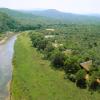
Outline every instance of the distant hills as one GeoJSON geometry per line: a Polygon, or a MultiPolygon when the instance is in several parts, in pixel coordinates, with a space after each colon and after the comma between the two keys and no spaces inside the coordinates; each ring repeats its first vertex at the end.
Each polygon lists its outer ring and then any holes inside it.
{"type": "MultiPolygon", "coordinates": [[[[45,10],[37,11],[39,10],[35,11],[34,10],[32,11],[27,11],[27,13],[30,13],[35,15],[47,17],[52,18],[59,19],[63,18],[61,19],[66,19],[70,17],[72,18],[75,17],[73,18],[79,17],[79,15],[70,13],[66,13],[58,11],[59,10],[51,9],[47,9],[49,10],[45,10]]],[[[25,11],[24,10],[24,12],[25,12],[25,11]]]]}
{"type": "Polygon", "coordinates": [[[0,12],[2,12],[8,14],[10,16],[17,18],[23,18],[27,19],[31,18],[35,18],[40,17],[35,15],[34,15],[30,13],[30,14],[20,11],[6,8],[0,8],[0,12]]]}
{"type": "Polygon", "coordinates": [[[100,14],[89,14],[89,16],[100,17],[100,14]]]}
{"type": "Polygon", "coordinates": [[[25,13],[29,13],[34,15],[39,16],[50,18],[65,22],[68,23],[66,22],[73,23],[98,23],[98,20],[100,23],[100,18],[98,16],[100,15],[89,14],[91,15],[84,15],[69,13],[61,12],[54,9],[49,9],[47,10],[41,10],[33,11],[35,10],[31,11],[33,10],[29,11],[24,11],[25,13]]]}
{"type": "Polygon", "coordinates": [[[53,20],[54,19],[50,20],[50,18],[45,17],[38,15],[30,13],[30,10],[29,12],[25,11],[11,10],[13,9],[4,8],[0,8],[0,12],[6,13],[7,14],[12,17],[16,20],[22,24],[31,24],[29,25],[38,24],[47,24],[47,21],[49,23],[53,23],[54,21],[54,24],[56,20],[55,19],[53,20]]]}
{"type": "Polygon", "coordinates": [[[0,8],[0,33],[7,31],[19,31],[30,30],[37,29],[41,27],[43,28],[44,27],[56,25],[57,27],[58,25],[61,26],[65,24],[79,24],[77,25],[82,24],[86,24],[84,25],[89,24],[100,25],[100,16],[96,14],[87,15],[83,15],[68,13],[58,11],[54,9],[43,10],[39,10],[35,11],[34,10],[24,11],[19,11],[6,8],[0,8]]]}
{"type": "Polygon", "coordinates": [[[0,12],[6,13],[7,14],[12,17],[16,20],[20,22],[22,24],[29,24],[31,25],[36,24],[34,25],[39,24],[44,24],[42,25],[47,24],[47,25],[51,24],[100,24],[100,17],[99,17],[96,15],[82,15],[70,13],[61,12],[54,9],[42,10],[36,10],[38,11],[34,10],[24,11],[21,10],[21,11],[9,9],[7,8],[0,8],[0,12]]]}

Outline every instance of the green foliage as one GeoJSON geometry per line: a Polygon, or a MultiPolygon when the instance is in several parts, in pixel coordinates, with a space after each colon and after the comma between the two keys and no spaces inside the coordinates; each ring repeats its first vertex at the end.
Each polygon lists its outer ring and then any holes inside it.
{"type": "Polygon", "coordinates": [[[85,70],[82,69],[80,70],[76,73],[76,79],[78,80],[85,79],[86,74],[87,74],[85,70]]]}
{"type": "MultiPolygon", "coordinates": [[[[86,88],[87,86],[87,82],[85,79],[85,74],[88,73],[84,70],[85,69],[81,70],[80,63],[91,60],[93,61],[93,65],[90,68],[89,75],[90,81],[92,77],[91,76],[94,72],[99,73],[100,67],[99,68],[100,64],[99,61],[100,57],[100,53],[96,53],[99,52],[100,46],[99,47],[100,42],[99,41],[100,35],[98,32],[100,31],[99,26],[100,25],[80,25],[80,26],[76,24],[68,25],[64,25],[63,23],[61,27],[61,25],[52,25],[54,27],[55,31],[53,32],[49,32],[45,30],[38,30],[39,33],[37,33],[38,35],[41,31],[42,38],[42,40],[46,39],[48,43],[47,44],[47,45],[43,51],[44,56],[47,60],[48,58],[54,66],[54,68],[62,69],[65,71],[67,78],[74,82],[78,81],[77,82],[76,85],[81,88],[86,88]],[[54,35],[54,38],[47,38],[49,39],[43,38],[47,35],[54,35]],[[58,45],[58,46],[59,47],[53,47],[53,43],[54,44],[58,45]],[[61,46],[59,46],[61,44],[63,45],[61,46]]],[[[36,48],[38,48],[39,45],[38,41],[34,41],[36,39],[33,39],[33,44],[34,43],[38,43],[36,48]]],[[[49,28],[52,26],[50,25],[50,26],[46,27],[49,28]]],[[[41,36],[38,36],[37,39],[41,36]]],[[[40,42],[41,40],[41,39],[39,40],[40,42]]],[[[95,77],[97,76],[95,75],[94,75],[95,77]]],[[[100,78],[100,76],[97,77],[100,78]]],[[[96,78],[95,79],[96,81],[96,78]]]]}
{"type": "Polygon", "coordinates": [[[82,90],[76,87],[75,84],[74,84],[68,80],[66,80],[63,78],[64,74],[62,71],[59,71],[51,69],[50,64],[50,62],[42,59],[42,55],[38,52],[36,52],[38,51],[34,48],[30,46],[32,45],[29,37],[27,36],[29,35],[21,34],[18,38],[15,44],[15,49],[13,62],[14,66],[13,71],[13,77],[11,87],[11,99],[14,100],[73,100],[73,96],[74,98],[74,100],[99,100],[100,98],[100,94],[98,93],[97,92],[91,95],[90,92],[84,89],[85,90],[82,90]]]}
{"type": "MultiPolygon", "coordinates": [[[[77,86],[83,88],[87,87],[87,84],[85,79],[84,78],[85,74],[86,74],[85,70],[81,70],[80,63],[85,61],[92,60],[93,62],[93,67],[92,65],[89,72],[90,78],[88,84],[90,89],[96,90],[99,88],[100,90],[100,84],[96,83],[96,79],[100,79],[100,52],[99,54],[100,48],[100,19],[99,19],[92,17],[80,16],[72,15],[70,15],[75,17],[73,17],[65,16],[63,21],[62,18],[59,19],[60,16],[56,16],[59,12],[55,12],[58,13],[50,16],[57,17],[59,18],[55,19],[44,17],[34,15],[23,12],[16,11],[7,9],[0,9],[0,38],[4,32],[9,31],[17,31],[34,30],[36,30],[29,33],[30,34],[32,45],[29,41],[29,37],[28,40],[23,34],[23,37],[27,40],[20,39],[19,46],[17,44],[16,49],[16,50],[21,57],[16,58],[16,66],[19,66],[20,63],[23,69],[18,68],[22,71],[16,74],[20,76],[21,77],[17,77],[15,73],[15,77],[19,78],[18,82],[20,83],[16,83],[16,82],[16,80],[14,81],[17,85],[21,93],[21,95],[19,93],[19,98],[15,100],[17,100],[24,99],[29,100],[33,99],[33,95],[31,95],[31,88],[35,86],[32,85],[35,82],[31,81],[33,74],[34,68],[35,68],[37,72],[35,76],[36,76],[41,73],[41,70],[38,73],[38,70],[40,70],[32,66],[36,64],[40,68],[41,66],[41,69],[44,67],[44,63],[39,62],[37,58],[37,56],[38,55],[36,51],[35,52],[37,55],[35,57],[36,58],[34,63],[32,63],[34,59],[33,58],[33,52],[29,52],[31,48],[30,49],[31,45],[36,48],[38,48],[36,49],[43,52],[44,58],[49,59],[51,63],[52,63],[54,68],[61,69],[65,71],[67,78],[76,83],[77,86]],[[54,35],[54,37],[52,38],[45,38],[46,35],[54,35]],[[53,31],[48,31],[45,29],[53,28],[55,30],[53,31]],[[67,51],[70,51],[70,53],[63,53],[67,51]],[[28,85],[28,79],[30,76],[30,80],[28,85]],[[57,47],[54,47],[53,44],[56,44],[57,47]],[[19,63],[22,59],[23,62],[19,63]],[[28,96],[25,94],[30,93],[28,96]],[[29,84],[31,84],[31,86],[28,87],[29,84]],[[67,20],[64,19],[67,17],[67,20]],[[25,78],[24,75],[25,75],[27,76],[25,78]],[[19,47],[18,49],[17,51],[17,47],[19,47]],[[33,70],[29,70],[32,68],[33,70]],[[21,84],[21,88],[20,86],[19,84],[21,84]],[[78,18],[78,20],[75,19],[78,18]],[[24,69],[25,66],[26,69],[24,69]],[[23,72],[23,76],[22,73],[20,73],[23,72]],[[23,93],[24,91],[25,95],[23,93]],[[21,51],[23,52],[18,52],[21,51]]],[[[62,83],[59,83],[61,87],[64,85],[64,93],[66,92],[65,89],[65,82],[62,86],[62,83]]],[[[51,77],[55,79],[57,78],[55,74],[52,75],[55,75],[51,77]],[[56,78],[53,77],[55,76],[56,78]]],[[[45,74],[46,71],[44,70],[45,68],[42,70],[45,74]]],[[[53,74],[50,71],[49,75],[53,74]]],[[[39,78],[42,80],[41,76],[39,78]]],[[[57,80],[56,84],[59,81],[57,80]]],[[[55,95],[55,91],[53,95],[55,95]]],[[[45,65],[48,66],[48,65],[49,64],[45,65]]],[[[39,93],[42,94],[42,93],[43,92],[39,93]]],[[[44,15],[47,16],[49,15],[44,15]]],[[[43,73],[42,74],[45,76],[43,73]]],[[[53,85],[55,84],[54,82],[53,85]]],[[[38,84],[37,87],[39,86],[38,84]]],[[[46,89],[48,88],[47,86],[46,89]]]]}
{"type": "Polygon", "coordinates": [[[52,63],[55,68],[59,68],[63,69],[64,64],[65,60],[65,55],[62,53],[58,51],[59,52],[55,52],[55,54],[53,54],[51,63],[52,63]]]}
{"type": "Polygon", "coordinates": [[[67,74],[67,79],[71,80],[72,82],[76,82],[76,75],[74,74],[67,74]]]}
{"type": "Polygon", "coordinates": [[[87,84],[85,79],[80,79],[79,81],[78,79],[76,83],[77,87],[84,89],[87,88],[87,84]]]}
{"type": "Polygon", "coordinates": [[[91,92],[94,91],[100,91],[100,84],[95,80],[100,79],[100,73],[96,72],[95,72],[93,73],[92,74],[90,80],[88,84],[89,84],[89,89],[91,92]]]}
{"type": "Polygon", "coordinates": [[[67,57],[65,63],[64,69],[67,74],[74,74],[78,72],[79,69],[80,71],[80,67],[78,62],[78,58],[76,57],[67,57]]]}
{"type": "Polygon", "coordinates": [[[17,27],[17,22],[12,18],[6,14],[1,12],[0,13],[0,32],[11,31],[16,29],[17,27]]]}
{"type": "Polygon", "coordinates": [[[46,59],[50,59],[48,60],[52,59],[52,55],[55,49],[52,45],[52,44],[48,42],[48,43],[44,51],[44,58],[46,59]]]}
{"type": "Polygon", "coordinates": [[[44,38],[42,34],[35,34],[37,33],[31,35],[31,37],[32,43],[35,48],[36,46],[38,50],[44,50],[46,47],[48,43],[49,42],[45,39],[44,38]]]}

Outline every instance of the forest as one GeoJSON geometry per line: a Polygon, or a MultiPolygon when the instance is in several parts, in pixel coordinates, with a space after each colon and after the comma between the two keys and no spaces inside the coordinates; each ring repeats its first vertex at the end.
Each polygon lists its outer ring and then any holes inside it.
{"type": "MultiPolygon", "coordinates": [[[[52,30],[46,30],[35,32],[30,33],[33,46],[34,47],[36,47],[40,52],[44,54],[44,59],[47,59],[51,61],[51,64],[53,64],[54,68],[62,70],[66,73],[65,78],[67,78],[72,81],[76,83],[78,87],[83,88],[87,88],[87,86],[89,90],[99,90],[100,88],[100,83],[96,81],[99,80],[100,74],[100,67],[99,62],[100,56],[99,51],[100,47],[100,43],[99,38],[100,40],[100,34],[99,32],[100,30],[98,25],[78,25],[72,24],[74,25],[61,25],[55,26],[53,32],[52,30]],[[81,67],[81,63],[85,63],[88,64],[81,67]],[[90,68],[87,71],[85,67],[90,68]],[[88,76],[86,80],[86,75],[88,76]]],[[[50,29],[50,27],[48,28],[50,29]]]]}

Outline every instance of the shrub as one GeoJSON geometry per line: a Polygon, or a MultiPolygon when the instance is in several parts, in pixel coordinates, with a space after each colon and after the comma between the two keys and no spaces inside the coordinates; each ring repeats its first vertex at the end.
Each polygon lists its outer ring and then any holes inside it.
{"type": "Polygon", "coordinates": [[[75,82],[76,80],[76,75],[72,74],[68,74],[67,77],[70,81],[75,82]]]}
{"type": "Polygon", "coordinates": [[[56,68],[63,68],[65,60],[65,55],[64,54],[60,52],[55,52],[57,53],[53,54],[52,61],[53,66],[56,68]]]}
{"type": "Polygon", "coordinates": [[[47,44],[48,44],[48,41],[47,41],[45,39],[37,41],[37,46],[38,50],[44,50],[45,49],[47,44]]]}
{"type": "Polygon", "coordinates": [[[92,72],[92,75],[89,82],[89,88],[91,91],[95,91],[99,90],[100,92],[100,85],[96,80],[100,78],[100,72],[94,71],[96,72],[92,72]]]}
{"type": "Polygon", "coordinates": [[[67,57],[65,63],[64,69],[67,75],[68,74],[73,74],[77,73],[77,72],[80,68],[78,61],[77,63],[77,58],[75,57],[67,57]]]}
{"type": "Polygon", "coordinates": [[[84,70],[79,70],[76,74],[76,79],[79,80],[84,79],[86,75],[86,71],[84,70]]]}
{"type": "Polygon", "coordinates": [[[78,79],[76,83],[77,87],[82,88],[83,88],[83,89],[87,87],[87,84],[85,79],[80,79],[79,81],[78,79]]]}

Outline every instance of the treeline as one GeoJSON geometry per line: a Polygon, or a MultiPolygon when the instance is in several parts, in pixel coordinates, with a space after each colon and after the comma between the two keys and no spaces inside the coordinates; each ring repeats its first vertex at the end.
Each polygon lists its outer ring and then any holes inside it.
{"type": "Polygon", "coordinates": [[[7,14],[0,12],[0,33],[3,32],[11,30],[11,31],[16,29],[17,27],[17,22],[9,16],[7,14]]]}
{"type": "Polygon", "coordinates": [[[99,61],[100,57],[98,57],[99,54],[94,50],[99,50],[100,46],[99,45],[99,37],[100,35],[98,33],[94,33],[98,30],[97,29],[99,30],[98,26],[95,26],[94,29],[91,29],[92,26],[88,26],[89,28],[88,30],[87,26],[82,29],[85,29],[85,30],[80,30],[83,28],[77,26],[71,25],[73,26],[67,26],[69,27],[68,31],[67,28],[63,27],[63,29],[59,28],[55,28],[55,30],[54,32],[45,30],[41,30],[41,32],[30,32],[30,36],[32,41],[33,47],[37,48],[41,53],[43,53],[45,59],[47,59],[51,61],[51,63],[55,69],[64,70],[65,74],[65,80],[66,78],[68,79],[75,83],[78,87],[83,88],[87,88],[92,91],[92,90],[96,90],[100,91],[100,82],[99,84],[96,80],[100,78],[100,65],[99,61]],[[91,66],[90,65],[90,69],[88,72],[81,67],[80,64],[80,63],[89,61],[92,60],[93,62],[91,66]],[[87,81],[85,78],[87,74],[89,75],[89,79],[87,81]],[[95,31],[91,33],[90,32],[90,31],[95,31]],[[69,30],[72,29],[74,30],[69,30]],[[85,32],[86,31],[86,34],[85,32]],[[76,33],[77,32],[79,33],[76,33]]]}

